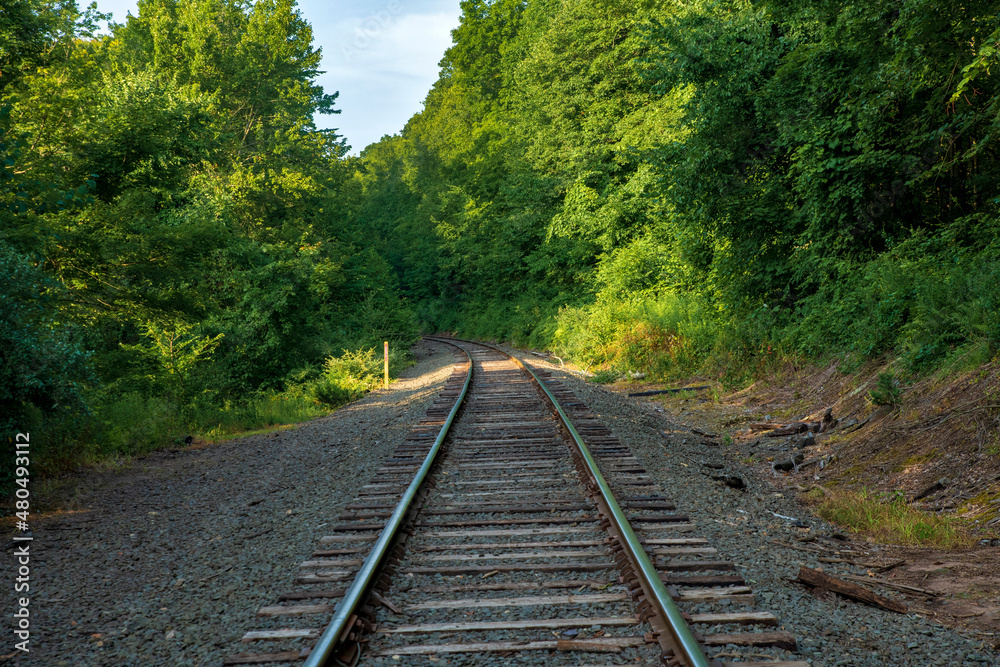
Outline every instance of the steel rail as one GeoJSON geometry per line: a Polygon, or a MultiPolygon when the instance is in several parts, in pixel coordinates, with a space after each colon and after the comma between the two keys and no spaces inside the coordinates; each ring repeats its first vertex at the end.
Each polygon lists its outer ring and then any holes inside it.
{"type": "Polygon", "coordinates": [[[628,550],[630,559],[638,568],[636,573],[647,596],[647,600],[659,616],[664,619],[676,645],[685,654],[679,657],[685,660],[689,667],[711,667],[711,663],[705,655],[645,551],[581,436],[557,400],[534,371],[519,359],[491,345],[477,343],[506,354],[519,366],[532,376],[551,403],[574,442],[602,498],[610,512],[608,518],[621,536],[624,548],[628,550]]]}
{"type": "Polygon", "coordinates": [[[361,602],[398,532],[411,505],[435,459],[467,394],[473,374],[473,362],[470,353],[458,346],[452,345],[464,352],[469,362],[469,370],[463,387],[423,463],[400,500],[371,551],[335,611],[332,619],[309,654],[303,667],[323,667],[333,651],[345,638],[351,627],[351,617],[361,602]]]}

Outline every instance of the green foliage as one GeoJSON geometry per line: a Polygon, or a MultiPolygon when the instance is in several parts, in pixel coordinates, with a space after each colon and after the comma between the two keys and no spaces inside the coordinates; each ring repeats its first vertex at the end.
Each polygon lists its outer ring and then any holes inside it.
{"type": "Polygon", "coordinates": [[[287,382],[295,370],[319,363],[334,350],[389,340],[403,345],[416,335],[415,311],[401,298],[395,277],[363,221],[348,219],[351,199],[343,138],[315,128],[314,113],[335,113],[334,98],[315,83],[321,56],[293,0],[246,3],[235,0],[142,0],[137,14],[113,27],[113,37],[95,35],[96,10],[79,11],[74,3],[25,0],[4,8],[0,21],[0,244],[11,288],[0,294],[5,313],[0,335],[11,337],[4,415],[5,427],[49,428],[51,448],[39,457],[39,470],[54,471],[82,458],[137,454],[206,428],[226,432],[324,412],[305,390],[287,382]]]}
{"type": "Polygon", "coordinates": [[[7,245],[0,242],[0,344],[4,351],[0,365],[0,399],[5,429],[13,427],[24,406],[30,404],[46,410],[82,411],[81,384],[89,379],[87,356],[74,339],[75,332],[55,322],[44,306],[64,295],[60,287],[29,262],[27,258],[16,253],[7,245]]]}
{"type": "Polygon", "coordinates": [[[172,443],[177,437],[185,435],[184,430],[177,406],[165,397],[144,395],[138,392],[128,392],[97,403],[95,409],[102,436],[96,440],[88,454],[94,459],[118,456],[134,456],[144,454],[156,448],[172,443]]]}
{"type": "Polygon", "coordinates": [[[164,393],[176,401],[187,398],[191,390],[192,374],[197,363],[207,361],[225,334],[218,334],[212,337],[200,336],[193,332],[191,327],[178,322],[166,329],[154,323],[147,323],[144,332],[149,344],[129,345],[122,344],[123,349],[133,352],[149,361],[148,366],[155,370],[147,378],[164,393]]]}
{"type": "Polygon", "coordinates": [[[140,452],[195,428],[230,429],[308,413],[361,394],[381,375],[348,366],[384,339],[404,347],[420,328],[557,349],[583,364],[670,379],[696,373],[736,386],[775,369],[783,356],[897,356],[900,370],[913,375],[993,357],[1000,348],[1000,143],[996,7],[985,0],[950,5],[930,0],[885,4],[731,0],[679,3],[656,0],[462,0],[462,18],[423,108],[400,132],[347,159],[343,137],[315,129],[315,113],[335,113],[334,98],[315,83],[321,56],[293,0],[148,0],[108,37],[94,35],[95,10],[41,0],[12,0],[0,20],[0,238],[37,291],[12,289],[6,336],[30,373],[10,387],[24,423],[46,423],[67,455],[104,436],[111,451],[140,452]],[[52,361],[58,344],[78,351],[71,369],[52,361]],[[96,416],[75,430],[65,425],[90,402],[96,416]],[[151,421],[143,430],[128,425],[140,412],[151,421]],[[350,354],[311,373],[340,349],[350,354]]]}
{"type": "Polygon", "coordinates": [[[264,392],[254,396],[246,401],[225,403],[220,406],[210,406],[196,417],[197,428],[190,430],[202,433],[209,440],[217,440],[250,431],[251,432],[276,426],[295,424],[327,414],[330,410],[325,406],[318,405],[305,388],[293,386],[282,392],[264,392]]]}
{"type": "MultiPolygon", "coordinates": [[[[382,385],[384,381],[384,356],[373,348],[364,348],[354,351],[344,350],[340,357],[330,356],[324,363],[322,375],[312,384],[312,396],[320,403],[332,407],[336,407],[353,400],[382,385]]],[[[389,365],[390,377],[407,365],[408,359],[406,353],[390,347],[389,365]]]]}
{"type": "Polygon", "coordinates": [[[990,65],[995,66],[1000,58],[1000,27],[986,38],[972,62],[962,69],[961,73],[963,77],[949,102],[953,104],[971,87],[973,81],[982,74],[990,75],[990,65]]]}
{"type": "Polygon", "coordinates": [[[603,384],[613,383],[618,380],[621,375],[618,371],[610,368],[597,370],[589,380],[594,383],[603,384]]]}
{"type": "Polygon", "coordinates": [[[84,460],[92,460],[143,455],[157,448],[178,445],[189,435],[196,435],[211,440],[280,425],[293,424],[327,414],[330,407],[319,405],[303,386],[292,386],[282,392],[261,392],[238,402],[201,400],[181,405],[164,396],[130,392],[110,395],[94,400],[94,411],[100,437],[92,439],[83,449],[80,455],[84,460]]]}
{"type": "Polygon", "coordinates": [[[711,320],[699,300],[689,296],[668,293],[652,298],[637,298],[625,301],[609,297],[600,299],[591,306],[561,309],[557,318],[558,325],[553,338],[556,349],[572,358],[591,364],[605,365],[634,372],[645,372],[655,378],[678,377],[691,372],[701,364],[713,348],[719,335],[717,323],[711,320]]]}
{"type": "Polygon", "coordinates": [[[879,406],[890,406],[895,408],[899,407],[901,399],[902,391],[900,384],[894,373],[888,372],[884,372],[879,374],[874,388],[869,391],[868,399],[872,405],[879,406]]]}
{"type": "MultiPolygon", "coordinates": [[[[69,426],[85,426],[90,419],[82,390],[93,378],[89,365],[89,354],[80,344],[79,332],[58,322],[51,309],[52,303],[65,295],[62,289],[30,261],[0,241],[0,348],[3,352],[0,356],[0,442],[11,447],[16,433],[30,433],[33,456],[39,459],[36,469],[44,473],[46,457],[59,458],[59,447],[71,448],[74,444],[69,426]]],[[[12,458],[0,464],[0,495],[9,492],[14,470],[12,458]]]]}
{"type": "Polygon", "coordinates": [[[423,109],[400,134],[369,148],[357,165],[357,216],[382,236],[381,247],[425,327],[554,347],[582,363],[669,377],[698,372],[737,386],[775,368],[783,356],[848,353],[857,360],[894,353],[911,373],[927,372],[951,359],[985,358],[999,346],[995,241],[1000,218],[996,50],[996,8],[983,0],[947,10],[931,0],[909,0],[897,6],[774,0],[677,3],[583,0],[571,3],[464,2],[462,22],[423,109]]]}

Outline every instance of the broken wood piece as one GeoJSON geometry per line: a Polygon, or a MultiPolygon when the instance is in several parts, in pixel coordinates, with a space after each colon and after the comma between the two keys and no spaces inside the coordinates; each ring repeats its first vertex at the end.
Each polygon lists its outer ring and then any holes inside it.
{"type": "Polygon", "coordinates": [[[908,609],[907,604],[881,596],[865,588],[841,579],[829,575],[824,572],[803,566],[800,570],[798,576],[799,581],[817,587],[832,591],[846,597],[902,614],[906,614],[908,609]]]}
{"type": "Polygon", "coordinates": [[[906,559],[899,559],[888,564],[883,565],[871,566],[860,563],[858,564],[864,567],[871,567],[881,574],[895,568],[906,563],[906,559]]]}
{"type": "Polygon", "coordinates": [[[822,456],[804,461],[797,466],[798,470],[806,469],[818,464],[826,458],[825,456],[822,456]]]}
{"type": "Polygon", "coordinates": [[[237,654],[225,657],[223,661],[223,665],[235,665],[258,664],[289,662],[295,662],[299,660],[300,656],[300,651],[285,651],[285,652],[265,654],[237,654]]]}
{"type": "Polygon", "coordinates": [[[797,650],[796,640],[790,632],[783,632],[716,634],[703,636],[702,644],[706,646],[724,646],[729,644],[741,646],[770,646],[792,651],[797,650]]]}
{"type": "Polygon", "coordinates": [[[374,650],[369,654],[375,657],[402,655],[421,655],[451,653],[471,653],[494,652],[527,651],[578,650],[599,652],[620,650],[625,647],[646,645],[645,637],[637,637],[625,636],[621,637],[595,638],[584,640],[552,640],[521,642],[513,641],[504,641],[457,644],[436,644],[395,646],[374,650]],[[569,646],[574,643],[578,646],[569,646]]]}
{"type": "Polygon", "coordinates": [[[763,422],[759,423],[751,423],[746,426],[751,430],[771,430],[783,427],[785,424],[770,422],[763,422]]]}
{"type": "Polygon", "coordinates": [[[944,477],[939,479],[934,483],[915,495],[913,499],[914,502],[925,498],[947,488],[951,483],[951,479],[944,477]]]}
{"type": "Polygon", "coordinates": [[[374,601],[396,614],[403,614],[402,610],[392,602],[373,589],[370,593],[370,598],[374,601]]]}
{"type": "Polygon", "coordinates": [[[897,583],[885,579],[852,575],[841,575],[844,579],[861,583],[870,583],[902,592],[935,597],[941,594],[929,590],[897,583]]]}
{"type": "Polygon", "coordinates": [[[806,432],[811,430],[812,424],[807,422],[793,422],[764,434],[764,436],[769,438],[793,435],[806,432]]]}
{"type": "Polygon", "coordinates": [[[627,393],[629,397],[645,396],[649,396],[665,394],[677,393],[685,391],[696,391],[709,389],[710,385],[705,385],[701,386],[697,386],[676,388],[638,392],[627,393]]]}
{"type": "Polygon", "coordinates": [[[483,621],[434,623],[397,626],[393,628],[380,628],[380,632],[388,634],[414,634],[440,632],[462,632],[469,631],[526,629],[543,628],[587,628],[594,625],[609,626],[634,626],[640,623],[634,616],[614,617],[563,618],[502,621],[483,621]]]}

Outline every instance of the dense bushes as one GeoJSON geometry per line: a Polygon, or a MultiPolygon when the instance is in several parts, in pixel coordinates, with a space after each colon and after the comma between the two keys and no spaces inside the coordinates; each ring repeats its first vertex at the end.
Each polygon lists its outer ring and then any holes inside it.
{"type": "MultiPolygon", "coordinates": [[[[290,374],[281,388],[256,391],[237,400],[221,396],[213,389],[203,388],[198,394],[185,394],[178,391],[162,390],[132,391],[97,389],[91,392],[89,403],[91,415],[78,423],[72,435],[80,441],[76,459],[95,460],[110,457],[140,455],[162,446],[182,444],[187,436],[194,435],[212,440],[282,424],[292,424],[325,414],[380,386],[383,381],[383,355],[372,348],[342,351],[341,356],[328,356],[320,370],[310,367],[303,367],[290,374]]],[[[394,377],[411,362],[405,350],[394,350],[390,355],[390,376],[394,377]]],[[[165,374],[163,381],[169,384],[174,379],[165,374]]]]}
{"type": "Polygon", "coordinates": [[[314,114],[332,113],[335,97],[316,85],[320,55],[292,0],[234,1],[150,0],[104,37],[93,32],[98,15],[71,2],[15,2],[16,11],[4,16],[3,31],[18,37],[5,43],[0,94],[0,320],[3,428],[33,429],[34,468],[40,475],[87,458],[140,453],[195,432],[228,433],[321,413],[300,372],[345,349],[354,350],[389,339],[402,347],[417,334],[412,308],[400,297],[394,276],[363,223],[346,219],[353,205],[343,138],[315,127],[314,114]]]}
{"type": "Polygon", "coordinates": [[[400,132],[347,159],[342,138],[315,129],[313,113],[332,113],[335,99],[315,85],[320,56],[291,0],[199,3],[192,0],[150,0],[109,38],[93,36],[94,15],[67,3],[16,3],[14,34],[0,86],[0,235],[30,289],[12,288],[1,334],[10,344],[16,420],[49,424],[62,453],[107,433],[122,451],[139,451],[192,429],[258,425],[338,403],[377,381],[366,349],[386,339],[405,345],[420,327],[557,349],[588,365],[667,378],[698,372],[736,385],[771,367],[776,356],[899,356],[898,373],[919,373],[988,361],[1000,348],[1000,94],[1000,15],[988,0],[951,4],[922,0],[885,3],[802,1],[462,0],[462,21],[422,110],[400,132]]]}
{"type": "Polygon", "coordinates": [[[438,81],[403,133],[368,149],[358,167],[365,197],[394,206],[366,217],[385,238],[418,239],[425,253],[392,252],[392,264],[428,326],[559,349],[586,364],[670,377],[698,372],[738,384],[770,367],[777,355],[901,356],[904,372],[923,373],[943,365],[982,363],[998,350],[997,241],[1000,224],[1000,77],[1000,16],[987,0],[948,6],[932,0],[910,0],[897,4],[725,0],[686,3],[603,0],[527,3],[468,0],[438,81]]]}
{"type": "Polygon", "coordinates": [[[639,298],[628,301],[602,297],[594,305],[575,308],[563,308],[557,317],[558,327],[553,338],[553,344],[572,358],[591,364],[609,366],[622,372],[646,372],[662,377],[695,372],[717,341],[719,322],[697,298],[689,295],[667,293],[658,297],[639,298]]]}

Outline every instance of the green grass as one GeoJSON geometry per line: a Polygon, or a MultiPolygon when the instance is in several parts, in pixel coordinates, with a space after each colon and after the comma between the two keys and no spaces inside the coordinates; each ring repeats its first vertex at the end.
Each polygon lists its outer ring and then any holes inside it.
{"type": "Polygon", "coordinates": [[[689,295],[665,294],[658,297],[637,297],[633,299],[600,298],[590,306],[562,308],[558,313],[552,342],[555,348],[577,361],[629,371],[647,373],[650,380],[684,376],[694,370],[717,340],[717,332],[700,301],[689,295]]]}
{"type": "Polygon", "coordinates": [[[196,432],[207,439],[215,441],[225,439],[229,436],[241,435],[268,430],[272,427],[299,423],[328,414],[332,408],[319,405],[313,400],[303,395],[290,395],[276,393],[260,396],[244,404],[229,407],[218,412],[216,420],[203,420],[196,432]]]}
{"type": "Polygon", "coordinates": [[[290,391],[281,393],[274,392],[258,395],[239,403],[227,401],[222,404],[207,404],[180,406],[162,397],[146,397],[134,392],[109,400],[98,406],[95,415],[100,427],[101,437],[94,439],[86,449],[86,459],[95,462],[109,457],[138,456],[163,447],[179,444],[189,435],[211,440],[275,426],[303,422],[329,413],[331,408],[319,404],[301,391],[290,391]]]}
{"type": "MultiPolygon", "coordinates": [[[[33,441],[41,443],[34,450],[33,469],[41,478],[58,474],[83,465],[115,465],[161,448],[182,445],[187,436],[215,442],[305,421],[322,416],[380,386],[383,381],[383,360],[379,350],[362,348],[327,358],[321,372],[311,369],[296,371],[283,391],[258,392],[236,400],[221,400],[210,390],[186,397],[158,395],[135,391],[116,393],[94,392],[91,398],[92,412],[84,421],[45,421],[40,414],[30,423],[33,441]]],[[[390,378],[413,362],[403,349],[390,352],[390,378]]],[[[11,489],[0,488],[0,496],[11,489]]]]}
{"type": "Polygon", "coordinates": [[[930,546],[945,549],[968,548],[973,542],[973,538],[962,521],[952,517],[934,515],[909,506],[900,493],[885,495],[863,489],[859,491],[833,491],[817,498],[817,512],[822,518],[862,535],[883,543],[930,546]]]}

